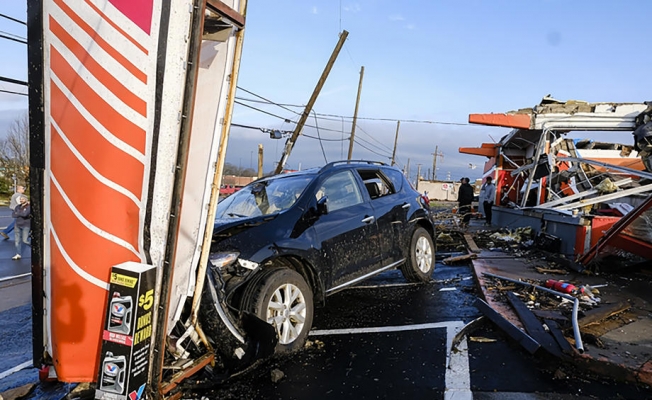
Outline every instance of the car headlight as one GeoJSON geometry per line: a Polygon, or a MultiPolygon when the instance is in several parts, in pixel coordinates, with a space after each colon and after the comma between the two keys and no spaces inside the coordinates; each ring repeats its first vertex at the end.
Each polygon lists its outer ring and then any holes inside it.
{"type": "Polygon", "coordinates": [[[210,255],[209,260],[214,267],[218,268],[222,268],[227,266],[235,262],[239,256],[239,252],[222,252],[220,253],[214,253],[210,255]]]}

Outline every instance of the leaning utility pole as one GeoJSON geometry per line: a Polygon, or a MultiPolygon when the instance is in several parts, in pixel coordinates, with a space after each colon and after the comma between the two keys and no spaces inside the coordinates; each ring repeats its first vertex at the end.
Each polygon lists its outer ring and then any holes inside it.
{"type": "Polygon", "coordinates": [[[400,121],[401,120],[397,121],[397,125],[395,139],[393,151],[392,155],[391,164],[392,166],[395,165],[395,157],[397,146],[398,137],[400,125],[400,121]]]}
{"type": "Polygon", "coordinates": [[[264,145],[260,144],[258,146],[258,172],[257,176],[258,178],[262,178],[263,174],[263,146],[264,145]]]}
{"type": "Polygon", "coordinates": [[[309,116],[309,114],[321,90],[344,43],[348,35],[348,31],[343,30],[341,34],[338,42],[315,88],[310,99],[303,112],[291,137],[287,141],[283,153],[274,173],[279,174],[283,169],[287,160],[298,137],[309,116]]]}
{"type": "Polygon", "coordinates": [[[351,132],[350,139],[348,154],[348,160],[352,160],[352,155],[354,140],[355,132],[357,121],[357,117],[359,104],[364,73],[364,66],[362,66],[360,72],[360,78],[356,102],[353,119],[351,132]]]}

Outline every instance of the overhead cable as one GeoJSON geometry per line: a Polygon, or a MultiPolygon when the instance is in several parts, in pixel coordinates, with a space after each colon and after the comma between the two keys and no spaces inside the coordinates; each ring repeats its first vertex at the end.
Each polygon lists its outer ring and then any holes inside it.
{"type": "Polygon", "coordinates": [[[4,14],[1,14],[0,12],[0,17],[10,20],[14,22],[19,23],[23,25],[26,25],[26,22],[22,21],[4,14]]]}
{"type": "Polygon", "coordinates": [[[28,94],[26,93],[22,93],[13,91],[5,90],[0,89],[0,92],[4,93],[20,95],[24,96],[28,96],[28,94]]]}
{"type": "Polygon", "coordinates": [[[374,154],[378,155],[385,158],[391,159],[391,157],[384,155],[370,149],[363,145],[364,144],[359,143],[357,138],[355,138],[354,141],[357,144],[361,147],[369,151],[374,154]]]}
{"type": "MultiPolygon", "coordinates": [[[[315,119],[316,129],[319,140],[319,142],[324,158],[325,163],[328,164],[328,162],[325,151],[323,145],[320,135],[318,126],[318,122],[316,114],[314,115],[315,119]]],[[[314,111],[313,109],[313,113],[315,113],[314,111]]]]}
{"type": "Polygon", "coordinates": [[[264,97],[247,90],[237,85],[237,89],[241,90],[247,93],[266,101],[270,104],[272,104],[280,107],[286,110],[296,114],[301,114],[297,112],[288,108],[283,105],[274,102],[264,97]]]}
{"type": "Polygon", "coordinates": [[[16,38],[0,33],[0,38],[15,41],[22,44],[27,44],[27,41],[19,38],[16,38]]]}
{"type": "MultiPolygon", "coordinates": [[[[363,117],[358,116],[357,119],[375,121],[397,122],[395,121],[400,120],[402,121],[400,122],[413,123],[432,124],[466,126],[470,125],[469,123],[449,122],[445,121],[425,120],[394,118],[363,117]]],[[[238,89],[242,90],[252,95],[262,99],[269,104],[276,105],[294,113],[298,113],[297,111],[285,108],[286,107],[306,107],[301,105],[277,103],[238,86],[238,89]]],[[[322,119],[329,119],[323,117],[330,117],[337,118],[339,122],[341,118],[352,120],[353,116],[345,116],[336,114],[322,113],[315,113],[322,119]]],[[[262,103],[260,100],[238,98],[244,101],[258,102],[262,103]]]]}

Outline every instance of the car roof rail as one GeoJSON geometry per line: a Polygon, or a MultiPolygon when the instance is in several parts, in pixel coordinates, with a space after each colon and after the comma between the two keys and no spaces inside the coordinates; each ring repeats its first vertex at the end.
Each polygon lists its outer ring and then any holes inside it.
{"type": "Polygon", "coordinates": [[[387,164],[383,162],[378,161],[362,160],[343,160],[339,161],[335,161],[327,164],[321,168],[319,172],[321,172],[332,168],[338,165],[349,164],[361,164],[374,165],[387,166],[387,164]]]}

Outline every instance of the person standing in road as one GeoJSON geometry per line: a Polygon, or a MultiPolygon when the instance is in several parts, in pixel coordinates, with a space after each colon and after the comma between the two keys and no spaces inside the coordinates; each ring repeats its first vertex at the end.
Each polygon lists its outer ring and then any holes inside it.
{"type": "Polygon", "coordinates": [[[18,204],[11,215],[16,219],[15,226],[15,242],[17,254],[11,259],[16,260],[21,259],[22,248],[22,244],[31,245],[28,241],[29,235],[31,228],[30,217],[31,219],[31,208],[28,200],[25,195],[21,195],[18,200],[18,204]]]}
{"type": "MultiPolygon", "coordinates": [[[[24,194],[25,190],[25,187],[20,185],[16,187],[16,191],[11,198],[9,207],[13,212],[18,204],[18,200],[20,196],[24,194]]],[[[14,218],[12,221],[4,230],[0,231],[0,235],[5,239],[3,240],[8,240],[9,238],[8,234],[12,232],[14,228],[16,220],[14,218]]]]}
{"type": "Polygon", "coordinates": [[[469,183],[470,179],[465,177],[461,179],[461,185],[459,189],[458,194],[459,214],[463,216],[463,220],[462,221],[464,226],[468,225],[471,217],[471,206],[473,199],[474,192],[472,187],[469,183]]]}
{"type": "Polygon", "coordinates": [[[488,176],[486,180],[481,189],[481,196],[484,200],[483,205],[487,225],[491,225],[492,219],[492,207],[494,203],[495,195],[495,186],[492,182],[492,177],[488,176]]]}

